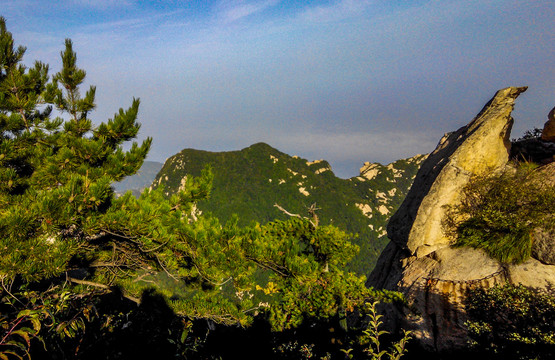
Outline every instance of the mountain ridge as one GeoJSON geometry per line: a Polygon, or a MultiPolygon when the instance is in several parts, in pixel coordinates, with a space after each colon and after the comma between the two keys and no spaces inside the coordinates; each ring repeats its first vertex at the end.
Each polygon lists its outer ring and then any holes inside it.
{"type": "Polygon", "coordinates": [[[308,206],[315,204],[319,209],[318,214],[321,224],[333,224],[346,231],[357,235],[351,240],[361,247],[361,251],[351,264],[350,269],[366,275],[371,271],[379,254],[388,241],[385,229],[389,217],[401,203],[425,155],[418,155],[411,158],[398,160],[387,165],[366,162],[361,169],[359,176],[343,179],[337,177],[326,160],[311,161],[284,153],[265,143],[260,142],[239,150],[216,152],[187,148],[168,158],[152,184],[152,189],[163,185],[166,196],[174,195],[189,176],[199,176],[205,166],[210,165],[214,174],[213,189],[209,199],[198,204],[199,210],[211,212],[223,222],[229,221],[234,213],[238,215],[240,225],[247,225],[253,222],[265,223],[278,219],[285,220],[288,216],[273,205],[279,205],[291,213],[306,215],[308,206]]]}

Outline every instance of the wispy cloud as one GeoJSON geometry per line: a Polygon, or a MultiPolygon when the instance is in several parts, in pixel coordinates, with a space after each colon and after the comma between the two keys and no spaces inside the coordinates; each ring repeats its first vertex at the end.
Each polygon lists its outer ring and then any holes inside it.
{"type": "Polygon", "coordinates": [[[279,3],[279,0],[254,1],[234,0],[228,0],[220,2],[216,7],[217,16],[222,23],[227,24],[235,22],[252,15],[263,11],[279,3]]]}
{"type": "Polygon", "coordinates": [[[102,10],[117,8],[127,7],[135,5],[136,1],[130,0],[71,0],[70,2],[75,5],[102,10]]]}
{"type": "Polygon", "coordinates": [[[318,23],[336,21],[358,15],[370,5],[376,2],[371,0],[340,0],[328,5],[324,5],[313,7],[309,7],[300,15],[300,19],[307,22],[318,23]]]}

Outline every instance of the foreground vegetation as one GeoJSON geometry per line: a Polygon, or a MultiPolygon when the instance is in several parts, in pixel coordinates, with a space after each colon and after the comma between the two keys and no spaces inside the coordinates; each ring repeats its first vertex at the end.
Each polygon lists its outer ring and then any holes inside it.
{"type": "Polygon", "coordinates": [[[471,339],[470,346],[474,350],[487,353],[489,358],[504,359],[553,359],[555,355],[555,294],[552,289],[547,292],[527,288],[521,285],[511,285],[507,284],[489,289],[475,289],[469,294],[467,308],[470,319],[467,323],[471,339]]]}

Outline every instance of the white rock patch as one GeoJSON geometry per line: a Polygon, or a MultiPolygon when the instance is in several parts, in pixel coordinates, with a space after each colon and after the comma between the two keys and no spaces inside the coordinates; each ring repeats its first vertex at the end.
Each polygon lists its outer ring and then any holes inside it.
{"type": "Polygon", "coordinates": [[[380,173],[380,164],[365,162],[363,166],[363,167],[360,168],[360,175],[365,178],[369,180],[371,180],[380,173]]]}
{"type": "Polygon", "coordinates": [[[376,194],[376,198],[381,202],[385,203],[389,201],[390,200],[386,197],[386,193],[378,191],[376,194]]]}
{"type": "Polygon", "coordinates": [[[322,158],[321,160],[308,161],[306,162],[307,166],[311,166],[311,165],[323,162],[322,158]]]}
{"type": "Polygon", "coordinates": [[[356,203],[355,206],[361,210],[364,216],[371,218],[372,216],[372,211],[373,211],[369,204],[362,204],[356,203]]]}
{"type": "Polygon", "coordinates": [[[288,168],[287,169],[288,171],[295,176],[299,174],[298,173],[288,168]]]}
{"type": "Polygon", "coordinates": [[[390,213],[390,210],[384,205],[380,205],[377,210],[383,215],[386,215],[390,213]]]}
{"type": "Polygon", "coordinates": [[[179,191],[180,191],[184,190],[186,185],[187,179],[187,175],[186,175],[180,180],[180,184],[178,192],[179,191]]]}

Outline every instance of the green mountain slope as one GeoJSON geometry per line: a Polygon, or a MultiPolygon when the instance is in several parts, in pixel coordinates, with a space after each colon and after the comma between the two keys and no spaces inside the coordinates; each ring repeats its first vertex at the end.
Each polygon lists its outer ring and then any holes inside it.
{"type": "Polygon", "coordinates": [[[189,175],[198,176],[204,167],[210,164],[214,173],[213,190],[210,199],[199,203],[199,211],[211,212],[224,223],[234,214],[238,214],[241,224],[246,225],[254,221],[266,223],[275,219],[286,219],[287,215],[273,205],[278,204],[289,212],[308,216],[307,209],[311,204],[317,203],[320,224],[333,224],[356,235],[352,241],[361,247],[360,254],[350,263],[350,269],[367,275],[372,269],[379,254],[387,242],[385,227],[390,215],[397,209],[407,192],[424,156],[420,155],[410,159],[400,160],[387,166],[366,163],[359,176],[349,179],[341,179],[335,176],[329,164],[323,160],[310,162],[304,159],[283,153],[264,143],[258,143],[239,151],[214,152],[186,149],[168,159],[154,181],[153,187],[163,185],[168,195],[174,194],[189,175]]]}

